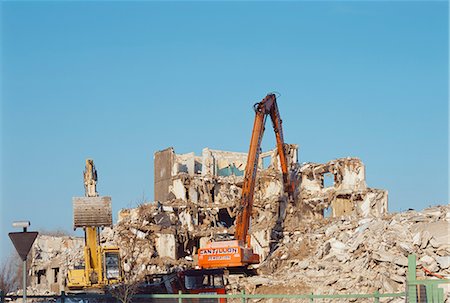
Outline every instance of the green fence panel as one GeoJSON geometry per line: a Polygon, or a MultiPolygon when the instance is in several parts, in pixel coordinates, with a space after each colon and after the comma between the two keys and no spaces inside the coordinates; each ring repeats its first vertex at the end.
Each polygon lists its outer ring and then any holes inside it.
{"type": "Polygon", "coordinates": [[[439,301],[438,288],[439,290],[438,285],[433,285],[432,289],[433,301],[435,303],[440,303],[439,301]]]}
{"type": "Polygon", "coordinates": [[[443,288],[439,288],[439,293],[438,291],[439,298],[439,302],[443,302],[442,303],[444,302],[444,290],[443,288]]]}
{"type": "MultiPolygon", "coordinates": [[[[376,302],[380,302],[380,298],[391,298],[406,297],[406,292],[381,294],[377,291],[369,294],[337,294],[333,295],[329,294],[266,294],[246,294],[243,292],[236,294],[225,294],[221,295],[217,294],[141,294],[132,297],[136,299],[170,299],[182,303],[191,302],[187,299],[215,299],[217,300],[221,298],[230,299],[238,299],[242,303],[246,303],[250,299],[286,299],[295,300],[302,299],[312,302],[318,299],[329,299],[333,300],[352,299],[372,299],[376,302]]],[[[102,299],[110,301],[117,301],[117,299],[110,295],[92,294],[69,295],[62,292],[60,296],[55,296],[45,295],[41,296],[33,295],[28,296],[31,303],[31,299],[43,299],[47,301],[52,301],[57,300],[60,302],[73,302],[74,299],[102,299]]],[[[20,299],[22,296],[4,296],[4,298],[11,299],[20,299]]]]}
{"type": "Polygon", "coordinates": [[[413,254],[408,256],[408,263],[407,286],[407,303],[417,303],[418,289],[421,285],[425,287],[426,295],[426,299],[427,303],[444,303],[444,289],[438,286],[445,284],[450,284],[450,279],[430,279],[418,280],[416,274],[416,256],[413,254]]]}
{"type": "Polygon", "coordinates": [[[246,303],[245,290],[242,290],[241,293],[242,296],[241,301],[242,303],[246,303]]]}

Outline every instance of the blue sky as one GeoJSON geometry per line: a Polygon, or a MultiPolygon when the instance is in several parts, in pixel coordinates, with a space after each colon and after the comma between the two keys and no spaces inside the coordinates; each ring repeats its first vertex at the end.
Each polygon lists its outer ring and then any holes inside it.
{"type": "MultiPolygon", "coordinates": [[[[286,142],[300,144],[300,162],[325,162],[338,157],[356,156],[365,162],[368,186],[389,189],[389,210],[396,211],[448,203],[448,2],[69,2],[10,2],[1,2],[2,36],[1,155],[0,258],[13,249],[7,236],[13,220],[28,219],[35,230],[72,229],[71,197],[84,195],[82,176],[85,158],[92,157],[99,171],[99,194],[112,196],[114,212],[135,205],[143,199],[153,200],[153,152],[173,145],[177,153],[200,152],[203,147],[247,152],[253,119],[252,105],[271,91],[280,92],[278,102],[283,121],[286,142]]],[[[263,143],[264,150],[275,146],[274,136],[268,131],[263,143]]]]}

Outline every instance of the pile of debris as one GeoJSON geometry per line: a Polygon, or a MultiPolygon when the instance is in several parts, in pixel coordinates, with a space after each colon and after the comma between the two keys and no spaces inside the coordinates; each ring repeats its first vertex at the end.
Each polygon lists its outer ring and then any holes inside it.
{"type": "Polygon", "coordinates": [[[298,227],[290,226],[283,232],[284,236],[270,256],[259,266],[259,273],[266,279],[252,278],[240,278],[234,285],[244,285],[248,292],[257,293],[270,293],[270,289],[290,291],[296,285],[301,285],[304,290],[318,294],[353,293],[372,293],[377,290],[383,293],[390,293],[404,291],[406,286],[406,274],[409,254],[416,254],[418,267],[424,269],[418,272],[418,276],[425,276],[426,272],[437,273],[442,276],[450,277],[450,206],[437,206],[420,211],[409,211],[376,218],[333,218],[317,221],[302,222],[298,227]]]}
{"type": "MultiPolygon", "coordinates": [[[[296,214],[287,214],[285,223],[281,230],[274,232],[282,235],[273,236],[276,214],[276,203],[270,203],[256,208],[251,234],[254,247],[259,247],[260,239],[272,236],[274,244],[261,254],[263,260],[258,269],[259,277],[230,277],[230,289],[237,292],[243,289],[248,293],[287,293],[312,292],[319,294],[354,293],[372,293],[376,291],[387,293],[404,291],[409,254],[417,254],[418,264],[425,270],[419,272],[417,276],[424,275],[426,270],[445,276],[450,275],[450,206],[438,206],[420,211],[410,211],[378,217],[359,218],[355,217],[327,218],[320,220],[310,219],[300,222],[289,217],[296,214]]],[[[111,243],[119,243],[125,254],[125,259],[133,260],[133,254],[127,257],[126,252],[127,244],[139,239],[141,250],[133,250],[138,261],[140,274],[147,273],[167,272],[196,266],[195,251],[203,244],[196,241],[200,235],[201,242],[208,241],[210,230],[203,228],[189,234],[185,217],[186,207],[172,207],[154,204],[146,204],[135,209],[127,210],[127,216],[121,219],[115,229],[108,232],[111,243]],[[124,238],[120,238],[121,230],[129,234],[124,238]]]]}

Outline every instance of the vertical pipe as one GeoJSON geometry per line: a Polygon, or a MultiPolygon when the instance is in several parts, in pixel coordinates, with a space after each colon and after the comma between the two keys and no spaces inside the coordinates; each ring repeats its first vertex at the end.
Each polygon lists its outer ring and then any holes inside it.
{"type": "Polygon", "coordinates": [[[246,299],[245,290],[244,288],[241,292],[241,301],[242,303],[246,303],[246,299]]]}
{"type": "MultiPolygon", "coordinates": [[[[27,273],[26,266],[27,257],[26,256],[24,261],[23,259],[23,265],[22,269],[23,273],[23,303],[26,303],[26,288],[27,286],[26,279],[27,281],[26,277],[27,273]]],[[[27,226],[23,227],[23,232],[26,233],[27,231],[27,226]]]]}
{"type": "Polygon", "coordinates": [[[26,288],[27,286],[26,279],[27,281],[26,277],[27,273],[26,272],[26,260],[24,260],[23,263],[23,269],[22,267],[23,275],[23,303],[26,303],[26,288]]]}
{"type": "Polygon", "coordinates": [[[182,292],[180,289],[178,292],[178,303],[182,303],[182,292]]]}

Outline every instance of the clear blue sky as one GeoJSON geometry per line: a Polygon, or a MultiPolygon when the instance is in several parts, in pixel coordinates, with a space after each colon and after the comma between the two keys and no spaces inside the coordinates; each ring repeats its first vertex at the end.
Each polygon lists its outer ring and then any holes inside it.
{"type": "MultiPolygon", "coordinates": [[[[339,157],[356,156],[365,162],[368,186],[389,190],[389,210],[396,211],[448,203],[448,2],[229,2],[1,2],[2,14],[2,95],[1,134],[2,138],[0,254],[4,256],[12,249],[7,236],[13,220],[28,219],[36,230],[61,229],[71,231],[72,223],[71,197],[84,195],[82,175],[85,157],[93,157],[99,171],[99,194],[112,196],[115,214],[120,208],[133,206],[144,198],[153,199],[153,152],[173,145],[177,153],[200,152],[203,147],[247,152],[253,118],[252,105],[273,90],[281,94],[278,100],[283,121],[286,142],[300,144],[300,162],[324,162],[339,157]]],[[[265,150],[274,146],[274,136],[269,131],[263,143],[265,150]]]]}

